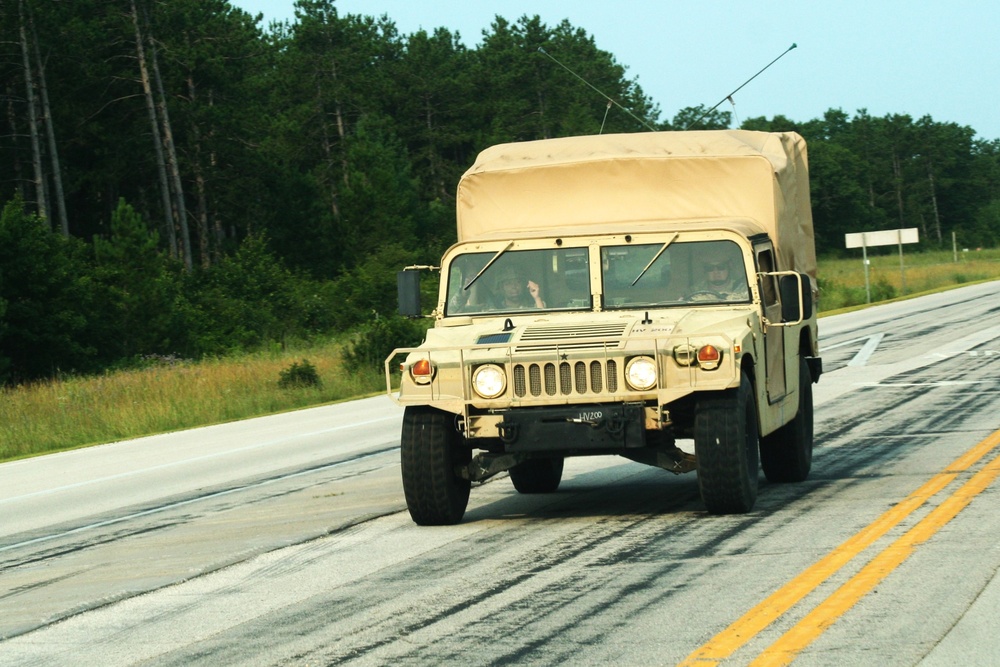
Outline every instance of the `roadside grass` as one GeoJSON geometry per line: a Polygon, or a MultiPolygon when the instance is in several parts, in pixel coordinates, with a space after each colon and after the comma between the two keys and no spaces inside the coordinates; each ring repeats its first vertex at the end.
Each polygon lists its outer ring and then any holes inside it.
{"type": "MultiPolygon", "coordinates": [[[[344,366],[343,354],[347,338],[301,347],[195,362],[167,359],[151,360],[147,368],[111,372],[97,377],[68,377],[48,382],[0,389],[0,461],[13,459],[326,404],[384,391],[384,376],[380,368],[356,374],[344,366]]],[[[950,252],[906,253],[904,247],[905,292],[903,288],[898,254],[890,252],[869,255],[873,303],[925,292],[947,289],[961,284],[1000,279],[1000,249],[962,252],[957,263],[950,252]]],[[[821,313],[866,304],[865,283],[861,257],[855,258],[819,258],[821,313]]]]}
{"type": "Polygon", "coordinates": [[[153,361],[147,369],[117,371],[94,377],[69,377],[48,382],[0,389],[0,461],[241,419],[324,404],[375,393],[384,388],[384,375],[376,370],[359,374],[347,372],[341,359],[343,342],[330,341],[307,348],[255,353],[237,357],[191,362],[171,360],[153,361]],[[314,368],[316,382],[281,382],[284,377],[306,365],[314,368]]]}
{"type": "MultiPolygon", "coordinates": [[[[897,248],[869,249],[869,282],[872,304],[912,295],[944,290],[963,284],[1000,279],[1000,249],[971,250],[959,252],[957,263],[951,251],[907,252],[904,246],[902,271],[897,248]]],[[[867,304],[863,263],[859,252],[857,258],[820,258],[818,262],[820,292],[819,309],[821,313],[867,304]]]]}

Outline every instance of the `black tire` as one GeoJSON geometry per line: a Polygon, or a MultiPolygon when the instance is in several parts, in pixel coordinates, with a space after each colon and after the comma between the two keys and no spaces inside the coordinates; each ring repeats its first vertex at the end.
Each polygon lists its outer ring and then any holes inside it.
{"type": "Polygon", "coordinates": [[[472,451],[461,446],[459,434],[455,427],[455,416],[426,406],[412,406],[405,408],[401,438],[401,465],[403,489],[408,510],[413,521],[420,526],[452,525],[461,521],[468,504],[471,482],[456,475],[456,466],[469,464],[472,451]]]}
{"type": "Polygon", "coordinates": [[[813,408],[812,379],[806,360],[800,357],[799,366],[799,398],[797,414],[793,420],[767,436],[761,438],[760,449],[761,464],[767,480],[774,483],[800,482],[807,479],[811,468],[814,435],[813,424],[813,408]]]}
{"type": "Polygon", "coordinates": [[[538,494],[555,492],[560,484],[564,466],[564,457],[551,458],[529,459],[515,466],[509,470],[510,479],[518,492],[526,494],[538,494]]]}
{"type": "Polygon", "coordinates": [[[701,497],[708,511],[713,514],[745,513],[751,511],[755,503],[758,489],[758,424],[753,387],[748,377],[744,374],[739,388],[699,398],[696,409],[694,434],[698,481],[701,497]]]}

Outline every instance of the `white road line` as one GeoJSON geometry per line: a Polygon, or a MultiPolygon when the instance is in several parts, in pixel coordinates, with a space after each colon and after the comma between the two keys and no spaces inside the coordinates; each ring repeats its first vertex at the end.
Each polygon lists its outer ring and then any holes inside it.
{"type": "MultiPolygon", "coordinates": [[[[891,363],[860,366],[844,366],[823,375],[820,382],[814,387],[814,405],[818,406],[858,389],[861,382],[881,382],[895,376],[939,363],[957,355],[966,353],[981,345],[1000,338],[1000,325],[994,325],[950,342],[932,354],[920,354],[891,363]]],[[[823,349],[843,346],[862,339],[837,344],[823,349]]]]}
{"type": "Polygon", "coordinates": [[[820,351],[821,354],[830,350],[855,344],[865,340],[864,344],[847,365],[848,366],[864,366],[875,351],[885,334],[883,333],[879,333],[868,336],[865,336],[822,347],[820,351]]]}
{"type": "Polygon", "coordinates": [[[262,442],[235,449],[229,449],[224,451],[191,458],[187,458],[151,467],[134,470],[104,477],[91,479],[58,487],[50,488],[18,496],[0,499],[0,505],[35,497],[53,494],[85,486],[133,476],[216,458],[232,455],[285,443],[307,437],[354,428],[391,420],[398,420],[399,416],[392,416],[338,426],[289,437],[262,442]]]}
{"type": "Polygon", "coordinates": [[[868,337],[867,341],[847,365],[850,366],[865,366],[870,358],[874,353],[884,336],[884,333],[878,333],[868,337]]]}

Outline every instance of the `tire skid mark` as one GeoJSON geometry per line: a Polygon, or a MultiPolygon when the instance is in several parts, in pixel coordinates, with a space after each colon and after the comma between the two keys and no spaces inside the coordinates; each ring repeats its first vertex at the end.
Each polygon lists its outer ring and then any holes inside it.
{"type": "MultiPolygon", "coordinates": [[[[662,534],[663,530],[656,517],[646,516],[636,520],[618,519],[610,533],[596,534],[596,525],[584,531],[589,534],[581,541],[579,533],[568,535],[549,545],[544,554],[531,565],[518,570],[514,561],[522,560],[517,550],[502,563],[491,565],[491,569],[510,573],[487,586],[470,590],[464,600],[441,607],[431,606],[427,613],[410,614],[417,617],[398,627],[381,629],[374,634],[385,638],[351,648],[349,653],[332,654],[321,652],[317,655],[327,664],[341,664],[366,655],[395,642],[394,636],[408,637],[411,642],[416,641],[412,635],[460,612],[476,611],[466,626],[475,629],[475,636],[467,638],[476,644],[476,634],[485,641],[497,637],[491,627],[521,628],[517,637],[509,637],[504,644],[511,650],[495,659],[499,662],[507,662],[548,642],[551,637],[579,624],[580,620],[600,615],[618,595],[615,591],[621,568],[597,568],[594,562],[602,557],[600,552],[615,548],[616,542],[649,533],[662,534]],[[544,632],[525,643],[525,639],[540,623],[580,604],[584,607],[556,625],[556,629],[544,632]],[[500,605],[498,611],[477,608],[487,606],[492,599],[501,596],[514,599],[500,605]],[[594,578],[595,569],[605,570],[605,577],[594,578]]],[[[425,643],[392,658],[406,663],[418,660],[432,645],[425,643]]],[[[679,566],[675,559],[661,567],[651,578],[662,576],[679,566]]],[[[453,649],[456,658],[465,652],[464,645],[453,649]]],[[[433,644],[434,655],[439,656],[440,644],[433,644]]],[[[422,599],[415,608],[426,609],[422,599]]]]}
{"type": "MultiPolygon", "coordinates": [[[[188,522],[188,517],[178,517],[158,524],[136,527],[123,527],[98,536],[93,536],[83,540],[62,545],[55,545],[41,550],[28,557],[21,557],[0,562],[0,574],[31,566],[53,559],[75,554],[117,542],[121,540],[142,536],[173,528],[188,522]]],[[[59,581],[63,578],[53,580],[53,582],[59,581]]]]}
{"type": "Polygon", "coordinates": [[[19,595],[43,588],[77,576],[83,572],[73,573],[37,581],[29,585],[16,587],[8,590],[0,594],[0,600],[17,597],[19,595]]]}
{"type": "MultiPolygon", "coordinates": [[[[221,488],[202,489],[196,496],[177,497],[111,514],[91,517],[89,523],[61,524],[58,530],[19,536],[21,543],[8,544],[0,550],[0,584],[4,589],[20,591],[14,599],[48,598],[54,601],[39,603],[45,612],[36,616],[17,615],[0,624],[0,639],[8,639],[72,617],[191,579],[248,559],[261,553],[287,546],[293,542],[265,544],[250,538],[245,543],[228,543],[207,561],[183,567],[182,558],[172,560],[165,577],[159,568],[155,557],[133,564],[116,574],[106,561],[102,566],[86,564],[110,549],[134,549],[145,538],[158,535],[172,535],[189,527],[196,529],[203,522],[219,521],[219,515],[283,498],[318,485],[342,482],[393,465],[395,461],[365,463],[364,459],[393,452],[399,447],[389,447],[378,451],[355,455],[327,464],[320,464],[268,476],[266,486],[258,479],[221,488]],[[109,583],[104,593],[86,587],[88,572],[96,572],[109,583]],[[68,574],[40,581],[49,565],[68,574]],[[363,469],[343,468],[344,463],[360,464],[363,469]]],[[[300,541],[322,536],[317,533],[296,538],[300,541]]]]}
{"type": "MultiPolygon", "coordinates": [[[[472,564],[490,560],[490,570],[504,573],[487,581],[469,581],[462,563],[451,557],[438,564],[433,553],[423,562],[405,564],[402,568],[385,573],[376,585],[369,587],[363,581],[339,591],[317,594],[300,610],[295,611],[296,624],[301,618],[315,619],[305,625],[311,635],[314,628],[321,634],[332,626],[340,638],[351,638],[358,633],[356,628],[340,627],[340,623],[352,624],[360,622],[354,610],[344,603],[350,600],[367,599],[369,611],[377,610],[377,618],[384,619],[373,626],[364,626],[365,634],[377,638],[369,641],[351,641],[339,651],[324,656],[321,663],[334,664],[372,654],[398,640],[432,626],[443,618],[468,612],[489,603],[491,599],[518,590],[543,573],[550,571],[560,563],[570,562],[593,551],[599,543],[611,541],[613,537],[596,525],[584,530],[585,536],[571,530],[534,552],[537,557],[528,564],[520,553],[521,539],[506,539],[524,534],[524,525],[511,525],[499,531],[502,535],[475,536],[462,540],[461,548],[450,548],[448,555],[463,553],[472,564]],[[425,581],[443,581],[444,591],[426,592],[425,581]],[[490,553],[490,548],[503,550],[490,553]]],[[[617,518],[602,523],[614,525],[611,532],[617,537],[634,530],[630,521],[617,518]]],[[[651,515],[640,519],[640,524],[649,524],[649,530],[659,533],[662,529],[651,515]]],[[[323,649],[317,648],[296,653],[296,661],[303,656],[317,656],[323,649]]],[[[240,632],[240,636],[253,636],[257,631],[255,622],[240,632]]],[[[226,643],[208,649],[225,656],[226,643]]],[[[271,629],[273,619],[261,619],[260,625],[271,629]]],[[[184,662],[183,656],[177,656],[177,665],[184,662]]]]}
{"type": "MultiPolygon", "coordinates": [[[[309,656],[325,664],[341,664],[382,655],[379,651],[405,640],[407,644],[415,642],[414,635],[448,617],[477,610],[499,596],[519,594],[518,588],[529,589],[495,613],[481,609],[465,627],[488,628],[502,618],[508,627],[534,626],[540,618],[547,618],[576,602],[580,595],[567,599],[550,600],[551,591],[584,590],[575,582],[585,575],[591,580],[594,570],[605,570],[606,576],[585,587],[584,596],[614,589],[622,591],[628,597],[632,591],[650,587],[654,581],[673,572],[689,555],[683,551],[669,557],[667,563],[638,582],[624,588],[616,582],[621,580],[621,567],[601,567],[600,563],[614,563],[613,553],[620,550],[616,540],[625,539],[625,551],[634,551],[636,541],[687,544],[687,530],[701,534],[703,543],[694,549],[700,556],[714,549],[713,543],[725,544],[713,530],[702,524],[703,517],[686,515],[678,517],[679,524],[666,531],[660,516],[643,516],[603,520],[604,525],[614,525],[612,534],[596,534],[580,543],[580,533],[570,533],[533,552],[541,557],[526,565],[519,539],[510,540],[512,530],[520,537],[525,526],[518,526],[487,537],[478,536],[464,540],[459,552],[477,554],[470,557],[477,562],[485,560],[481,553],[493,546],[506,545],[508,554],[498,563],[491,562],[488,570],[509,573],[488,582],[472,584],[462,574],[463,564],[444,557],[444,565],[428,567],[422,564],[409,566],[380,580],[375,591],[365,589],[336,596],[322,595],[308,604],[309,612],[295,612],[296,623],[304,617],[326,620],[306,625],[323,633],[328,624],[335,626],[339,620],[353,620],[342,604],[350,599],[365,598],[371,603],[370,615],[385,620],[365,630],[377,639],[353,642],[334,652],[319,649],[295,653],[296,662],[309,656]],[[419,581],[442,580],[446,589],[437,594],[424,594],[419,581]],[[558,568],[562,574],[556,582],[538,583],[533,580],[558,568]],[[542,610],[536,594],[540,590],[550,593],[540,599],[550,601],[552,609],[542,610]],[[597,549],[599,543],[611,544],[604,555],[597,549]],[[396,608],[401,597],[408,600],[404,609],[396,608]],[[520,610],[524,618],[511,612],[520,610]]],[[[602,609],[616,604],[614,599],[605,599],[595,606],[587,605],[582,617],[600,616],[602,609]]],[[[353,637],[358,629],[337,627],[336,634],[340,637],[353,637]]],[[[439,642],[433,648],[435,660],[445,655],[439,642]]],[[[720,566],[718,561],[704,560],[707,571],[720,566]]],[[[412,649],[415,660],[426,647],[412,649]]],[[[732,535],[741,533],[741,526],[731,526],[732,535]]],[[[584,533],[601,533],[592,527],[584,533]]],[[[253,636],[255,630],[247,629],[245,634],[253,636]]],[[[408,653],[393,657],[396,662],[408,653]]],[[[456,656],[466,650],[458,647],[456,656]]],[[[300,632],[307,629],[297,624],[300,632]]]]}
{"type": "MultiPolygon", "coordinates": [[[[52,527],[43,532],[32,532],[9,536],[15,541],[0,546],[0,553],[22,549],[64,538],[73,539],[76,535],[93,533],[108,527],[148,518],[155,515],[167,516],[170,511],[182,507],[187,508],[200,503],[216,502],[205,505],[201,512],[168,517],[157,525],[111,532],[102,537],[87,537],[50,551],[43,550],[29,557],[22,556],[5,562],[0,570],[61,556],[159,529],[173,527],[215,515],[289,496],[315,486],[347,480],[380,470],[383,466],[368,467],[354,471],[338,471],[335,477],[310,480],[306,477],[370,456],[363,456],[297,470],[256,480],[210,489],[201,489],[199,494],[170,497],[157,502],[129,508],[121,512],[88,518],[87,522],[75,522],[52,527]],[[270,485],[300,477],[302,482],[285,488],[270,490],[265,489],[270,485]],[[249,497],[230,497],[240,493],[258,491],[265,488],[263,493],[249,497]]],[[[371,455],[383,454],[399,447],[378,451],[371,455]]]]}
{"type": "MultiPolygon", "coordinates": [[[[940,314],[938,321],[947,320],[953,328],[968,324],[976,325],[981,322],[981,318],[997,310],[993,305],[995,298],[995,294],[979,294],[953,301],[936,309],[940,314]],[[983,307],[978,311],[977,306],[983,307]]],[[[906,330],[910,319],[922,317],[923,312],[912,312],[901,316],[891,315],[875,321],[867,321],[850,329],[839,331],[836,337],[837,340],[851,336],[865,335],[882,327],[889,325],[898,330],[906,330]]],[[[929,333],[939,332],[941,328],[934,328],[929,333]]],[[[821,317],[820,322],[821,331],[823,322],[821,317]]]]}

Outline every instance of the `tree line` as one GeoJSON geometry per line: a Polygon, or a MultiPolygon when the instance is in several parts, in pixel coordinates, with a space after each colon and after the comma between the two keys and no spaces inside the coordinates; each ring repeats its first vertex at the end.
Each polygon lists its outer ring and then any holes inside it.
{"type": "MultiPolygon", "coordinates": [[[[406,263],[433,263],[454,239],[454,196],[458,179],[480,150],[495,143],[582,134],[730,127],[730,113],[690,106],[667,117],[617,60],[567,20],[553,26],[527,15],[513,21],[497,16],[473,49],[447,27],[401,35],[390,18],[338,13],[334,0],[296,0],[294,20],[269,25],[222,0],[0,0],[0,203],[0,382],[22,382],[62,372],[91,372],[152,357],[200,357],[350,329],[393,312],[395,270],[406,263]]],[[[819,252],[837,252],[845,232],[917,226],[926,245],[948,244],[953,231],[965,245],[993,245],[1000,236],[1000,143],[977,138],[973,128],[903,115],[875,116],[832,109],[820,119],[752,118],[741,123],[746,129],[797,130],[809,141],[814,212],[819,252]]]]}

